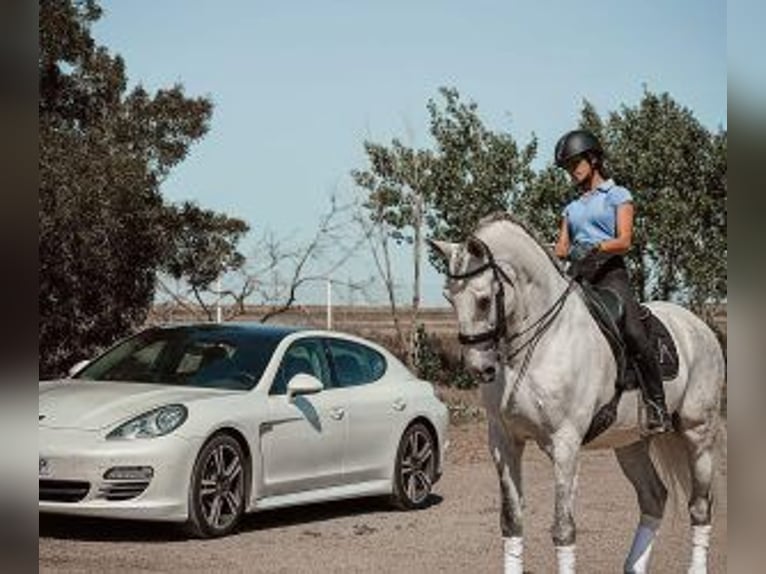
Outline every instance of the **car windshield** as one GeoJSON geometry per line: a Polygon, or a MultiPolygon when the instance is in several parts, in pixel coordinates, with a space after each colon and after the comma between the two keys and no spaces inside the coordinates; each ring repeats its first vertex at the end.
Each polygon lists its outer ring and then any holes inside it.
{"type": "Polygon", "coordinates": [[[284,332],[251,330],[221,327],[175,327],[149,329],[123,341],[96,359],[74,377],[78,379],[89,380],[149,383],[240,390],[250,390],[258,382],[284,332]]]}

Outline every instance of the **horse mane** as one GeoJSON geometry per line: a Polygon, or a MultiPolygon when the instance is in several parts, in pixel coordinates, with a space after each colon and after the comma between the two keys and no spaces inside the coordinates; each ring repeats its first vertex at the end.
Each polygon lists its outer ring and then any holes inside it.
{"type": "Polygon", "coordinates": [[[564,272],[564,266],[558,258],[542,239],[538,231],[521,218],[506,211],[497,211],[481,218],[478,223],[474,234],[484,227],[496,222],[505,221],[509,222],[519,227],[528,235],[533,239],[548,257],[551,262],[558,271],[564,272]]]}

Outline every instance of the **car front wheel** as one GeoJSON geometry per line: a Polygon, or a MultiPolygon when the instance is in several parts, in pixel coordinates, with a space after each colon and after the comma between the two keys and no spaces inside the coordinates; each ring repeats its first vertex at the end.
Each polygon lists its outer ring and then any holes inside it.
{"type": "Polygon", "coordinates": [[[436,467],[436,445],[432,434],[428,428],[421,423],[416,423],[407,428],[400,441],[396,458],[392,501],[395,506],[406,510],[426,507],[435,477],[436,467]]]}
{"type": "Polygon", "coordinates": [[[220,434],[212,437],[203,447],[198,456],[192,473],[189,497],[189,518],[187,522],[187,531],[195,537],[208,538],[224,536],[232,532],[236,527],[245,509],[245,501],[247,468],[244,453],[238,442],[230,435],[220,434]]]}

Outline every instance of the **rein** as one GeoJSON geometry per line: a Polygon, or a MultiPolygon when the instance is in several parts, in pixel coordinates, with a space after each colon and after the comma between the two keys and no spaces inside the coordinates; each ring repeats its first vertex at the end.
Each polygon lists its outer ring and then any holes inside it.
{"type": "Polygon", "coordinates": [[[529,350],[524,360],[524,370],[530,359],[534,346],[551,325],[562,309],[568,296],[573,291],[574,279],[570,278],[565,289],[553,304],[539,318],[522,330],[507,337],[507,323],[505,313],[505,296],[504,281],[514,287],[514,282],[504,270],[497,264],[491,251],[484,241],[474,236],[474,240],[481,245],[487,257],[487,262],[472,270],[461,274],[446,273],[451,280],[463,280],[475,277],[488,270],[492,271],[493,277],[498,284],[498,288],[495,297],[495,325],[490,329],[481,333],[473,334],[458,333],[458,341],[464,345],[475,345],[490,341],[497,344],[503,339],[509,345],[515,340],[533,331],[529,338],[506,357],[508,361],[529,346],[529,350]]]}

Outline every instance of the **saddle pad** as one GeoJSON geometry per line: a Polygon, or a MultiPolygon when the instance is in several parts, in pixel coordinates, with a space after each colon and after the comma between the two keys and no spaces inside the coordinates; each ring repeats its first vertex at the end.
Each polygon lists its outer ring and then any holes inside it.
{"type": "MultiPolygon", "coordinates": [[[[676,345],[665,325],[646,307],[642,305],[642,319],[652,346],[655,351],[663,380],[673,379],[678,375],[679,363],[676,345]]],[[[595,415],[583,440],[583,444],[587,444],[609,427],[616,419],[618,405],[623,392],[637,389],[639,375],[634,362],[629,360],[622,379],[618,377],[615,394],[611,400],[600,408],[595,415]]],[[[619,362],[620,357],[615,355],[619,362]]],[[[613,350],[617,348],[613,344],[613,350]]]]}
{"type": "Polygon", "coordinates": [[[643,309],[648,315],[643,320],[648,335],[655,352],[661,371],[663,380],[673,379],[678,375],[679,365],[679,360],[675,343],[667,328],[655,315],[650,312],[648,308],[643,307],[643,309]]]}

